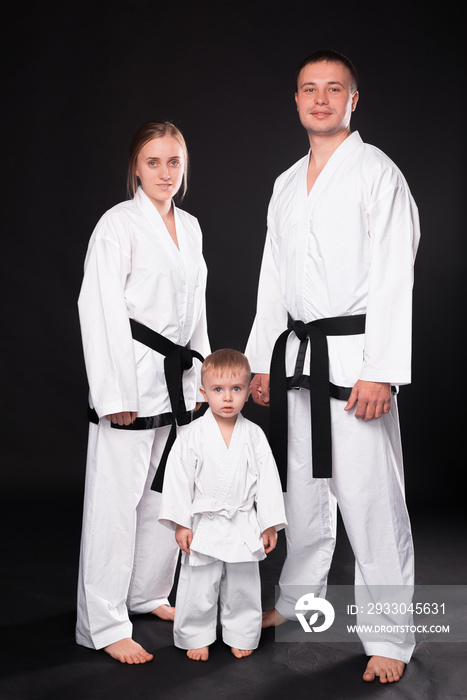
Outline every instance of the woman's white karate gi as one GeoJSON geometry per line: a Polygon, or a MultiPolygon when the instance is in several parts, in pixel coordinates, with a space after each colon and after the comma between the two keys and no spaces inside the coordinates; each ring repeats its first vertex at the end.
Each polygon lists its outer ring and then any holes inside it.
{"type": "MultiPolygon", "coordinates": [[[[129,318],[134,319],[179,345],[187,345],[203,354],[209,353],[205,308],[206,269],[202,254],[202,235],[196,218],[172,205],[171,198],[181,184],[183,163],[177,165],[174,152],[167,166],[157,148],[167,146],[176,151],[178,137],[148,129],[149,139],[135,156],[135,171],[141,183],[133,199],[117,205],[103,215],[91,237],[85,263],[85,273],[79,300],[79,308],[85,359],[90,391],[90,402],[100,419],[98,425],[90,424],[78,593],[78,618],[76,636],[78,643],[98,650],[133,635],[128,612],[147,613],[168,602],[179,550],[169,532],[157,522],[161,495],[150,487],[170,430],[168,426],[141,430],[114,429],[106,416],[116,419],[125,411],[145,418],[170,413],[171,409],[164,372],[164,356],[132,339],[129,318]],[[161,212],[163,203],[171,216],[169,230],[161,212]]],[[[199,363],[195,359],[193,367],[183,374],[183,388],[187,411],[194,410],[199,382],[199,363]]]]}

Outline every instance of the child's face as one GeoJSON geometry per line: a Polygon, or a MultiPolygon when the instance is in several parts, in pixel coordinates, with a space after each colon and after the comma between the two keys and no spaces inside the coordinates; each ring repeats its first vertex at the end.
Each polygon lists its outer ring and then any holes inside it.
{"type": "Polygon", "coordinates": [[[220,374],[216,371],[208,370],[204,373],[203,380],[203,385],[200,390],[205,399],[208,403],[214,415],[225,421],[234,420],[243,407],[249,396],[251,391],[250,384],[250,378],[246,373],[232,374],[230,373],[220,374]]]}

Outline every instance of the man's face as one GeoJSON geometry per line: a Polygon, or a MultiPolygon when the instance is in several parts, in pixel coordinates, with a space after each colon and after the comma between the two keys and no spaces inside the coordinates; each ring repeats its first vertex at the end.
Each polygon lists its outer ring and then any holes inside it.
{"type": "Polygon", "coordinates": [[[335,135],[349,129],[351,114],[358,102],[358,93],[352,88],[352,77],[347,67],[340,63],[323,61],[306,65],[301,71],[297,80],[296,104],[301,123],[310,135],[335,135]]]}

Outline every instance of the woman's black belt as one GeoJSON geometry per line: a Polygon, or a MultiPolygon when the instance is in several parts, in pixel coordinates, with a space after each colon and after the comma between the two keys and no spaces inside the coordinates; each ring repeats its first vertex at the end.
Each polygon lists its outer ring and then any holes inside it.
{"type": "MultiPolygon", "coordinates": [[[[171,428],[151,489],[161,492],[166,464],[169,452],[176,438],[176,431],[177,425],[185,425],[192,421],[193,411],[187,411],[184,400],[182,379],[183,372],[191,368],[195,357],[203,363],[204,359],[201,354],[187,346],[181,346],[177,345],[160,334],[131,318],[130,323],[133,339],[143,344],[164,356],[164,371],[172,412],[148,417],[137,417],[132,424],[123,426],[113,423],[111,424],[112,428],[123,430],[140,430],[156,428],[171,425],[171,428]]],[[[98,416],[94,409],[88,408],[89,421],[96,423],[100,422],[98,416]]]]}
{"type": "Polygon", "coordinates": [[[332,474],[332,451],[330,405],[330,396],[347,401],[351,392],[351,388],[337,386],[329,382],[329,365],[327,336],[359,335],[365,332],[365,315],[324,318],[307,323],[289,318],[288,329],[281,334],[275,344],[271,360],[270,381],[270,443],[280,474],[283,491],[287,491],[287,435],[288,427],[287,404],[287,390],[294,388],[309,388],[310,392],[311,415],[313,476],[317,478],[330,478],[332,474]],[[286,378],[286,349],[287,339],[292,331],[301,339],[293,378],[286,378]],[[308,340],[310,341],[310,377],[303,375],[304,361],[308,340]]]}

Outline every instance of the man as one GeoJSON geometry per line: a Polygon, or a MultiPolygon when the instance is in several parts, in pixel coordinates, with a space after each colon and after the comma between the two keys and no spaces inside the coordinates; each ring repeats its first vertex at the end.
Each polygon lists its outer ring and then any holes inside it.
{"type": "MultiPolygon", "coordinates": [[[[413,545],[404,495],[402,460],[395,387],[411,382],[411,302],[414,260],[419,240],[418,213],[405,179],[391,160],[375,147],[363,143],[357,131],[351,134],[350,121],[358,101],[357,76],[353,63],[335,51],[320,51],[305,59],[298,71],[296,101],[300,121],[309,135],[310,152],[277,179],[268,212],[268,230],[259,282],[257,312],[246,351],[254,372],[253,399],[262,406],[269,406],[269,367],[276,339],[281,336],[273,356],[276,378],[285,364],[288,379],[277,379],[277,391],[271,377],[271,413],[280,402],[283,389],[289,430],[288,443],[281,455],[280,418],[274,417],[270,437],[276,448],[279,469],[287,460],[287,556],[280,578],[280,595],[275,608],[264,615],[263,626],[277,625],[295,617],[292,586],[303,585],[323,597],[335,544],[337,502],[356,558],[355,583],[364,586],[397,586],[409,591],[413,583],[413,545]]],[[[368,682],[379,676],[382,683],[399,680],[413,651],[412,640],[363,642],[370,659],[363,677],[368,682]]]]}

